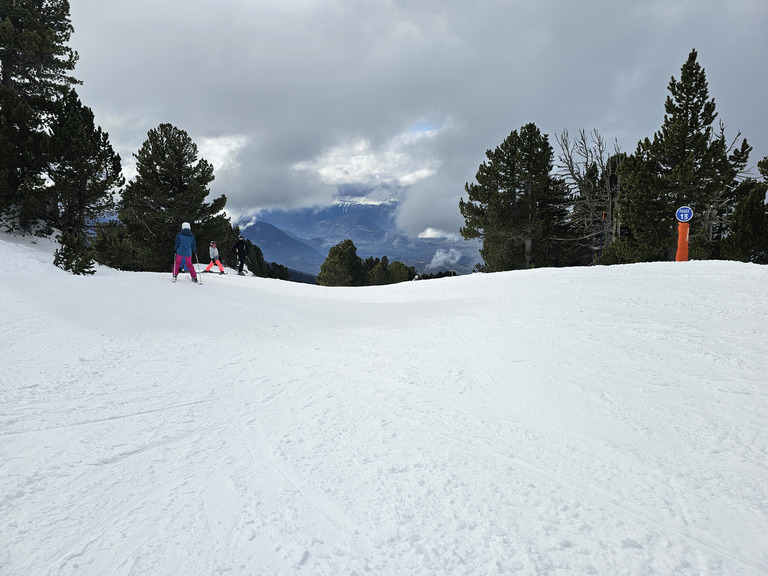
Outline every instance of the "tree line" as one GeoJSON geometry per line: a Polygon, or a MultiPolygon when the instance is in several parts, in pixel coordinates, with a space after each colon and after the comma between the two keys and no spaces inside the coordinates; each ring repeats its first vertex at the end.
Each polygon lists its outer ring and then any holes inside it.
{"type": "Polygon", "coordinates": [[[408,266],[397,260],[390,262],[387,256],[379,258],[369,257],[364,260],[357,254],[357,249],[351,239],[345,239],[330,249],[327,257],[321,266],[320,272],[316,280],[317,285],[330,286],[367,286],[393,284],[414,279],[417,274],[414,266],[408,266]]]}
{"type": "MultiPolygon", "coordinates": [[[[82,83],[72,75],[79,55],[67,45],[73,32],[68,0],[18,0],[0,2],[0,218],[8,229],[47,235],[58,229],[60,247],[53,256],[56,265],[77,274],[92,274],[94,261],[124,270],[167,271],[171,266],[173,241],[182,221],[190,222],[197,237],[199,254],[207,260],[207,245],[214,240],[219,244],[222,262],[235,267],[237,258],[230,251],[240,232],[223,212],[227,200],[224,195],[207,203],[214,166],[199,157],[197,147],[186,132],[167,123],[150,130],[146,141],[135,154],[137,176],[125,186],[120,157],[110,145],[109,136],[95,122],[93,111],[82,103],[75,88],[82,83]]],[[[255,275],[288,279],[289,269],[276,263],[267,263],[258,247],[247,241],[250,248],[249,267],[255,275]]]]}
{"type": "Polygon", "coordinates": [[[390,262],[386,255],[380,258],[368,257],[363,260],[357,253],[357,248],[351,239],[345,239],[330,249],[327,257],[321,266],[321,270],[316,280],[317,285],[330,286],[371,286],[393,284],[407,281],[432,279],[457,276],[456,271],[441,271],[419,275],[414,266],[408,266],[396,260],[390,262]]]}
{"type": "Polygon", "coordinates": [[[460,233],[466,239],[480,239],[482,261],[475,269],[488,272],[546,266],[569,266],[674,260],[677,242],[676,208],[687,206],[693,210],[689,252],[692,259],[727,259],[768,264],[768,209],[765,202],[768,189],[768,157],[757,163],[761,179],[746,176],[745,171],[751,149],[746,139],[727,141],[722,121],[716,126],[715,100],[709,97],[705,71],[697,61],[697,52],[693,49],[681,69],[680,78],[669,81],[663,125],[653,138],[641,140],[633,154],[622,153],[616,144],[611,154],[599,133],[582,131],[572,140],[566,131],[556,137],[561,150],[559,170],[554,169],[554,151],[547,137],[532,123],[512,132],[496,149],[486,151],[486,160],[479,167],[475,182],[465,184],[467,199],[461,198],[459,208],[465,221],[460,233]]]}

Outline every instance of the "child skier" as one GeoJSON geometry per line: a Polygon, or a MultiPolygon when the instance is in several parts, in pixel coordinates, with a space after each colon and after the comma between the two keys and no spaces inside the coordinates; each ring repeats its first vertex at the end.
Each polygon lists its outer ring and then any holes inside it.
{"type": "Polygon", "coordinates": [[[209,247],[209,253],[211,262],[209,264],[205,269],[204,272],[210,272],[215,263],[218,267],[221,274],[225,274],[224,269],[220,261],[219,257],[219,253],[216,242],[212,241],[209,247]]]}
{"type": "Polygon", "coordinates": [[[176,254],[173,271],[173,280],[176,281],[180,265],[183,259],[189,271],[193,282],[198,283],[197,274],[192,262],[192,254],[196,252],[196,241],[195,237],[191,231],[190,225],[187,221],[182,224],[182,230],[176,236],[174,249],[176,254]]]}

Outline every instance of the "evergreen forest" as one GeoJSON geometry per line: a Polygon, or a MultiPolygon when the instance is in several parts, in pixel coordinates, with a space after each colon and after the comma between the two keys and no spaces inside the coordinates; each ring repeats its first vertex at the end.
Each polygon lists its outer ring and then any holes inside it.
{"type": "Polygon", "coordinates": [[[458,204],[466,225],[459,230],[465,239],[480,239],[482,261],[475,269],[487,272],[549,266],[574,266],[675,260],[678,234],[676,210],[687,205],[694,213],[689,232],[689,255],[691,259],[725,259],[768,264],[768,210],[765,203],[768,186],[768,157],[758,162],[759,178],[745,174],[751,148],[739,133],[733,140],[726,139],[724,123],[718,122],[714,99],[709,95],[705,72],[694,49],[682,66],[679,78],[669,82],[663,124],[653,137],[640,141],[632,154],[622,152],[617,143],[611,152],[598,131],[581,131],[573,140],[566,131],[555,137],[560,150],[557,156],[548,137],[532,123],[513,131],[497,148],[486,152],[487,160],[480,165],[474,182],[465,184],[466,197],[458,204]]]}

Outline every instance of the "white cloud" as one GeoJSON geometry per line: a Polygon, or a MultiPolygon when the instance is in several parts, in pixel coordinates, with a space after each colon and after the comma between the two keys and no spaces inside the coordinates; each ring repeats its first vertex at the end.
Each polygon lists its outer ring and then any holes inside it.
{"type": "Polygon", "coordinates": [[[431,261],[426,267],[427,271],[443,269],[449,268],[457,263],[461,257],[461,252],[453,248],[449,249],[450,250],[439,249],[436,253],[431,261]]]}
{"type": "Polygon", "coordinates": [[[429,152],[429,141],[438,134],[438,130],[425,124],[418,124],[396,135],[377,147],[368,139],[360,138],[341,143],[332,147],[314,159],[294,164],[294,170],[317,174],[323,182],[332,185],[353,184],[401,186],[410,186],[435,174],[439,163],[429,152]]]}
{"type": "Polygon", "coordinates": [[[430,227],[424,230],[416,236],[422,239],[438,239],[442,238],[458,240],[459,236],[454,233],[449,233],[439,229],[430,227]]]}
{"type": "Polygon", "coordinates": [[[248,142],[248,137],[243,135],[228,135],[224,136],[201,138],[198,143],[199,157],[205,159],[214,166],[215,172],[235,169],[239,166],[238,157],[238,153],[248,142]]]}

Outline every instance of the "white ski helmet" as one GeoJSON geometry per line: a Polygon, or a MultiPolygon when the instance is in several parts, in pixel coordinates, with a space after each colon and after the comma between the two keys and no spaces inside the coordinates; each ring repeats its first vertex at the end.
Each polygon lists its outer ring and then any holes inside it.
{"type": "Polygon", "coordinates": [[[188,222],[184,222],[183,224],[182,222],[182,229],[190,229],[190,224],[188,222]]]}

